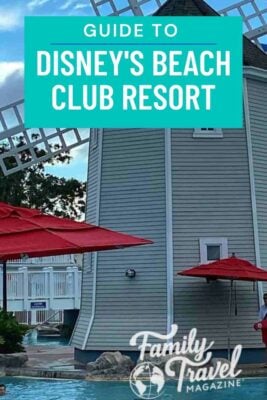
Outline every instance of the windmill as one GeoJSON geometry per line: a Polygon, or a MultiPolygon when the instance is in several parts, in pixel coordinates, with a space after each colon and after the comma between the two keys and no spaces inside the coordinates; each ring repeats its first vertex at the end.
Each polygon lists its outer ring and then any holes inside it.
{"type": "MultiPolygon", "coordinates": [[[[25,128],[24,123],[23,100],[19,100],[0,108],[0,147],[2,150],[0,154],[0,166],[5,176],[24,169],[42,161],[46,161],[52,158],[59,153],[73,149],[89,141],[90,134],[90,130],[84,130],[76,128],[56,128],[52,129],[34,128],[25,128]],[[19,146],[17,146],[18,140],[19,136],[19,146]]],[[[244,23],[244,31],[246,36],[260,46],[260,39],[267,35],[267,8],[264,4],[264,0],[243,0],[218,12],[222,15],[238,15],[243,17],[244,23]]],[[[153,14],[166,1],[162,0],[90,0],[92,9],[96,16],[104,15],[107,16],[123,16],[127,15],[138,16],[153,14]]],[[[92,139],[98,135],[98,129],[91,129],[91,136],[92,139]]]]}
{"type": "MultiPolygon", "coordinates": [[[[174,302],[175,289],[178,285],[173,280],[173,255],[176,251],[176,262],[188,262],[199,244],[205,250],[227,251],[227,233],[221,233],[219,239],[212,213],[209,220],[206,213],[200,215],[202,227],[211,220],[211,234],[207,234],[201,243],[197,241],[194,224],[196,219],[192,211],[191,197],[195,208],[198,203],[207,211],[206,201],[209,195],[214,202],[218,179],[212,180],[212,186],[207,193],[202,191],[201,198],[196,200],[194,193],[201,189],[198,178],[202,179],[196,165],[190,161],[188,149],[184,147],[175,131],[171,138],[171,131],[149,132],[146,136],[140,128],[121,138],[124,133],[113,130],[112,134],[99,129],[91,129],[90,140],[89,196],[87,218],[96,224],[101,223],[126,231],[130,224],[138,232],[155,239],[155,244],[149,250],[149,254],[142,251],[113,255],[94,255],[84,263],[83,278],[83,301],[73,340],[79,359],[79,351],[128,349],[129,334],[148,327],[153,331],[169,332],[174,316],[181,312],[184,321],[189,311],[185,298],[185,314],[174,302]],[[172,169],[182,171],[172,193],[172,169]],[[125,268],[131,269],[135,266],[137,278],[130,279],[125,273],[125,268]],[[194,232],[194,240],[188,241],[188,231],[191,227],[194,232]],[[172,138],[178,156],[172,158],[172,138]],[[179,231],[185,225],[184,235],[180,238],[179,231]],[[188,176],[192,177],[192,185],[188,188],[188,176]],[[209,241],[214,236],[217,243],[209,241]],[[178,193],[178,186],[183,191],[178,193]]],[[[0,139],[6,150],[0,155],[0,166],[7,175],[49,158],[62,151],[74,148],[89,140],[89,130],[60,128],[54,129],[25,129],[23,122],[23,101],[18,101],[0,110],[0,139]],[[22,137],[19,148],[15,145],[18,135],[22,137]],[[44,149],[40,154],[36,148],[44,149]],[[50,144],[57,144],[52,149],[50,144]]],[[[194,6],[195,15],[218,15],[201,0],[168,0],[166,5],[160,0],[90,0],[95,15],[146,15],[150,14],[171,15],[175,8],[176,15],[190,15],[190,9],[194,6]]],[[[258,0],[244,0],[222,11],[222,15],[243,15],[246,34],[250,39],[245,39],[245,65],[262,68],[267,70],[265,54],[249,40],[259,43],[266,32],[266,7],[258,0]],[[260,18],[260,26],[256,27],[254,18],[260,18]]],[[[238,130],[235,142],[226,140],[227,146],[223,154],[227,178],[233,180],[223,185],[222,190],[228,190],[226,202],[229,210],[227,216],[219,214],[223,228],[233,220],[232,213],[242,213],[244,208],[239,212],[235,203],[231,204],[227,199],[237,198],[246,206],[243,185],[237,195],[233,195],[238,188],[238,174],[243,184],[244,174],[249,168],[244,164],[232,174],[233,167],[229,173],[229,165],[235,164],[237,151],[242,163],[247,155],[244,139],[238,130]]],[[[194,132],[183,133],[181,140],[194,147],[196,159],[199,151],[206,151],[206,141],[193,141],[194,132]]],[[[251,215],[250,208],[248,212],[239,216],[241,221],[237,228],[252,230],[246,225],[251,215]]],[[[256,81],[259,94],[258,109],[264,105],[264,86],[256,81]]],[[[212,167],[216,169],[218,136],[210,148],[211,156],[216,158],[212,167]]],[[[241,243],[240,248],[250,248],[253,238],[252,233],[248,245],[241,243]]],[[[203,317],[200,303],[198,310],[204,319],[210,317],[208,312],[203,317]]],[[[215,206],[222,207],[224,202],[219,198],[215,206]]],[[[216,286],[215,301],[221,293],[216,286]]],[[[209,164],[204,162],[205,170],[209,174],[209,164]]],[[[181,296],[188,296],[182,287],[181,296]]],[[[192,296],[198,291],[196,287],[192,292],[192,296]]],[[[263,119],[255,118],[254,123],[263,119]]],[[[248,188],[245,195],[250,195],[248,188]]],[[[255,92],[252,86],[251,95],[255,92]]]]}

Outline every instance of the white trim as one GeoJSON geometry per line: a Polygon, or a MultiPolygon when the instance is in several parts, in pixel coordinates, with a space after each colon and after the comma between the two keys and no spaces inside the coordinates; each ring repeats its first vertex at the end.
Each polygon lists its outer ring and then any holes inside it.
{"type": "MultiPolygon", "coordinates": [[[[99,225],[100,219],[100,207],[101,189],[102,167],[102,159],[103,137],[103,130],[101,129],[98,134],[98,161],[97,184],[97,191],[96,212],[96,216],[95,225],[99,225]]],[[[94,259],[93,266],[93,286],[92,301],[92,305],[91,318],[87,329],[82,347],[82,350],[85,350],[95,317],[96,301],[96,297],[97,275],[97,269],[98,253],[96,252],[92,254],[94,259]]]]}
{"type": "MultiPolygon", "coordinates": [[[[257,216],[256,194],[255,185],[254,167],[253,158],[253,153],[251,135],[250,116],[248,100],[247,80],[245,77],[243,86],[244,88],[244,104],[245,122],[247,138],[248,161],[249,165],[250,188],[251,194],[252,215],[253,223],[253,228],[255,249],[256,265],[261,268],[260,248],[259,241],[258,221],[257,216]]],[[[259,307],[263,302],[263,286],[261,282],[258,282],[258,297],[259,307]]]]}
{"type": "Polygon", "coordinates": [[[91,133],[90,135],[91,149],[93,150],[97,148],[98,142],[98,135],[97,137],[98,129],[96,128],[92,128],[90,129],[91,133]]]}
{"type": "Polygon", "coordinates": [[[202,138],[206,139],[213,138],[223,138],[223,133],[222,129],[218,128],[215,128],[211,130],[206,130],[209,128],[195,128],[193,132],[193,138],[202,138]]]}
{"type": "Polygon", "coordinates": [[[166,253],[167,275],[167,333],[171,332],[171,327],[173,323],[174,318],[173,279],[173,228],[173,224],[172,217],[173,219],[172,204],[172,171],[171,148],[171,129],[167,128],[169,129],[165,129],[165,176],[166,188],[165,186],[166,194],[166,253]]]}
{"type": "Polygon", "coordinates": [[[220,246],[220,259],[227,258],[228,256],[228,242],[227,238],[217,237],[206,237],[204,238],[200,238],[199,240],[200,258],[200,262],[201,264],[205,264],[214,261],[212,260],[208,260],[207,257],[207,246],[212,245],[216,245],[220,246]]]}
{"type": "MultiPolygon", "coordinates": [[[[85,270],[84,272],[84,266],[86,258],[85,254],[83,254],[82,257],[82,270],[81,289],[81,293],[80,306],[80,310],[82,307],[82,296],[83,284],[85,270]]],[[[76,332],[76,328],[79,326],[80,316],[81,316],[81,312],[79,312],[78,317],[75,324],[72,334],[69,341],[69,345],[72,345],[72,341],[74,336],[76,332]]],[[[87,177],[86,182],[88,182],[89,178],[89,162],[88,160],[87,171],[87,177]]],[[[90,159],[90,134],[89,136],[89,144],[88,155],[88,159],[90,159]]],[[[85,210],[85,215],[87,215],[88,203],[87,199],[86,201],[85,210]]],[[[91,131],[90,132],[91,134],[91,131]]]]}

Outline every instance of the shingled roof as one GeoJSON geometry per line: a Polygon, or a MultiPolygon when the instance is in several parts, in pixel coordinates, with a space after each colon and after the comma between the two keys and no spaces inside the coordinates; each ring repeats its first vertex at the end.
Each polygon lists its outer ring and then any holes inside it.
{"type": "MultiPolygon", "coordinates": [[[[202,0],[167,0],[157,11],[154,15],[157,16],[218,16],[219,14],[212,8],[202,0]]],[[[243,44],[243,64],[247,66],[252,66],[263,69],[267,70],[267,55],[257,46],[247,38],[244,35],[243,44]]]]}

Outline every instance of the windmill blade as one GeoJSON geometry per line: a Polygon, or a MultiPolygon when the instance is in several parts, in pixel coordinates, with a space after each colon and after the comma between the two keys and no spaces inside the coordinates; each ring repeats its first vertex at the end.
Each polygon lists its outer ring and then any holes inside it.
{"type": "Polygon", "coordinates": [[[99,0],[89,0],[92,7],[93,12],[98,16],[140,16],[153,14],[166,0],[99,0]]]}
{"type": "MultiPolygon", "coordinates": [[[[258,37],[259,38],[267,34],[267,13],[266,0],[243,0],[217,12],[222,15],[235,15],[242,16],[244,21],[245,33],[248,38],[255,41],[259,45],[258,37]]],[[[165,3],[165,0],[89,0],[93,11],[98,16],[133,16],[152,15],[161,5],[165,3]]]]}
{"type": "MultiPolygon", "coordinates": [[[[245,34],[249,39],[255,41],[259,46],[260,44],[258,39],[267,34],[267,11],[266,0],[243,0],[217,12],[223,15],[235,15],[242,16],[244,22],[245,34]]],[[[134,16],[150,15],[154,13],[161,5],[165,3],[165,0],[89,0],[93,11],[98,16],[124,16],[129,15],[134,16]]]]}
{"type": "Polygon", "coordinates": [[[24,125],[24,100],[19,100],[0,109],[0,166],[4,174],[7,175],[20,171],[33,165],[51,159],[56,155],[68,151],[89,141],[90,129],[66,128],[26,128],[24,125]]]}
{"type": "Polygon", "coordinates": [[[244,22],[244,32],[247,37],[251,40],[255,42],[258,46],[263,48],[261,43],[260,43],[259,39],[267,35],[267,5],[266,0],[244,0],[239,2],[220,11],[220,14],[229,16],[233,15],[237,15],[242,17],[244,22]]]}

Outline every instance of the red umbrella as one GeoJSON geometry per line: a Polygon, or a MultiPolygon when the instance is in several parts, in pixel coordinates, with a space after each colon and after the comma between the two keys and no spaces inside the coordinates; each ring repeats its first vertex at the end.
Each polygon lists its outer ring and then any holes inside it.
{"type": "Polygon", "coordinates": [[[232,300],[233,282],[234,280],[251,281],[267,281],[267,271],[257,267],[248,261],[243,259],[236,258],[233,253],[232,257],[225,259],[221,259],[207,264],[203,264],[183,271],[178,273],[178,275],[188,276],[195,277],[201,277],[205,278],[209,280],[224,279],[231,281],[229,300],[228,333],[228,358],[230,358],[230,336],[231,316],[232,300]]]}
{"type": "Polygon", "coordinates": [[[102,250],[109,250],[152,243],[152,241],[117,232],[101,227],[80,222],[76,222],[65,218],[60,218],[43,214],[37,210],[19,207],[14,207],[8,204],[0,202],[0,259],[3,263],[3,309],[6,309],[6,260],[19,259],[25,255],[28,257],[38,257],[99,251],[102,250]]]}
{"type": "Polygon", "coordinates": [[[267,281],[267,271],[257,267],[248,261],[243,259],[238,258],[233,255],[232,257],[225,259],[221,259],[207,264],[203,264],[183,271],[177,274],[182,275],[196,277],[202,277],[210,279],[223,279],[232,280],[255,281],[267,281]]]}

